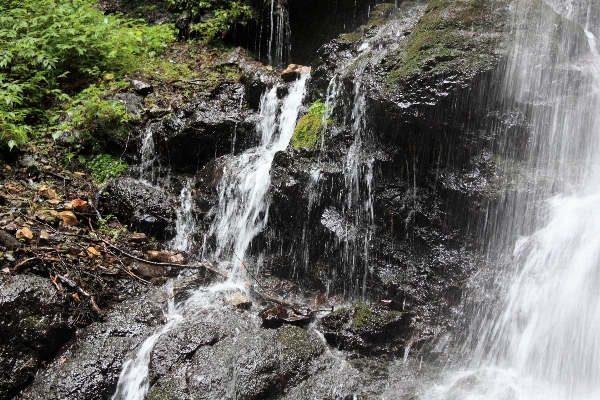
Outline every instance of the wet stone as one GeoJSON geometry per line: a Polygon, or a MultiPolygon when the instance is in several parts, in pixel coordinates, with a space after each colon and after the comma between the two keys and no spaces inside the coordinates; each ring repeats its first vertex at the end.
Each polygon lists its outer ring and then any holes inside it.
{"type": "Polygon", "coordinates": [[[130,82],[130,86],[139,94],[143,96],[149,95],[149,94],[153,92],[153,86],[148,82],[144,80],[140,79],[132,79],[130,82]]]}
{"type": "Polygon", "coordinates": [[[249,309],[252,305],[252,301],[250,300],[244,295],[240,292],[236,292],[226,298],[226,303],[235,308],[244,309],[249,309]]]}

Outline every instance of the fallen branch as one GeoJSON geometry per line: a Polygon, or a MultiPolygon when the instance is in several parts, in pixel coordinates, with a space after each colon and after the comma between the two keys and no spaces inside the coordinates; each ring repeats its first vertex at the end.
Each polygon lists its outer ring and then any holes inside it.
{"type": "Polygon", "coordinates": [[[185,269],[205,269],[212,273],[220,276],[226,279],[229,277],[222,272],[216,269],[205,264],[194,265],[188,264],[167,263],[150,261],[136,256],[121,249],[107,241],[103,239],[99,239],[103,242],[112,248],[124,255],[135,260],[151,265],[170,267],[185,269]]]}

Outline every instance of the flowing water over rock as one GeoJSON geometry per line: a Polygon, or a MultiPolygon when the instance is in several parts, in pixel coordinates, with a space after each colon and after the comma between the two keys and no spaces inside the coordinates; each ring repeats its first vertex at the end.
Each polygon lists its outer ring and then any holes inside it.
{"type": "MultiPolygon", "coordinates": [[[[237,267],[244,259],[248,245],[257,233],[264,227],[268,220],[270,169],[275,153],[284,149],[290,141],[302,101],[308,76],[304,75],[292,84],[286,97],[281,101],[277,96],[277,85],[265,93],[261,101],[261,113],[262,121],[258,132],[261,136],[260,146],[233,157],[226,163],[219,188],[219,202],[215,209],[216,217],[208,234],[216,236],[216,247],[210,258],[226,261],[220,264],[229,274],[229,281],[197,289],[187,289],[190,298],[176,305],[174,300],[170,301],[166,316],[167,322],[145,341],[136,352],[135,356],[124,363],[113,400],[125,399],[129,400],[144,399],[150,385],[150,364],[156,343],[171,331],[179,332],[179,325],[184,325],[183,332],[201,318],[205,320],[213,313],[223,313],[222,304],[226,295],[232,296],[235,291],[245,291],[243,269],[237,267]]],[[[171,244],[174,249],[189,250],[194,227],[194,218],[190,215],[191,197],[189,181],[182,190],[180,209],[177,216],[177,235],[171,244]]],[[[237,390],[235,380],[232,388],[234,397],[237,390]]]]}
{"type": "MultiPolygon", "coordinates": [[[[505,95],[530,108],[527,112],[531,125],[531,133],[527,148],[527,164],[535,173],[528,182],[520,182],[516,195],[505,200],[509,204],[491,245],[493,257],[504,252],[508,267],[491,281],[495,291],[502,290],[495,304],[466,304],[474,311],[465,351],[472,359],[466,370],[455,374],[423,398],[466,399],[594,399],[600,397],[600,329],[600,297],[597,289],[600,284],[600,198],[598,173],[600,169],[600,60],[596,38],[600,8],[596,2],[550,2],[533,5],[521,0],[515,9],[516,31],[515,45],[507,66],[505,95]]],[[[477,301],[485,297],[475,293],[470,299],[477,301]]],[[[509,148],[507,154],[517,152],[509,148]]]]}

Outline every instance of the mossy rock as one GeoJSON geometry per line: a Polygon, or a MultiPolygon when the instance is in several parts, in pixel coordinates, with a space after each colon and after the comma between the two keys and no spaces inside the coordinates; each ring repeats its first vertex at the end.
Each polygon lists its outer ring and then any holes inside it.
{"type": "Polygon", "coordinates": [[[411,319],[408,313],[391,310],[385,307],[368,305],[363,303],[356,303],[348,308],[341,308],[324,317],[321,321],[321,327],[328,343],[341,349],[350,350],[356,350],[360,353],[366,355],[382,354],[386,353],[395,354],[402,352],[406,338],[411,335],[411,319]]]}
{"type": "Polygon", "coordinates": [[[309,149],[316,149],[321,143],[323,119],[321,115],[313,114],[307,114],[299,120],[291,140],[294,149],[304,148],[309,149]]]}
{"type": "Polygon", "coordinates": [[[424,13],[406,42],[402,45],[396,53],[387,58],[387,67],[391,70],[386,83],[388,90],[417,79],[459,73],[467,76],[494,68],[498,59],[498,52],[503,34],[506,8],[497,1],[471,0],[431,0],[424,13]]]}

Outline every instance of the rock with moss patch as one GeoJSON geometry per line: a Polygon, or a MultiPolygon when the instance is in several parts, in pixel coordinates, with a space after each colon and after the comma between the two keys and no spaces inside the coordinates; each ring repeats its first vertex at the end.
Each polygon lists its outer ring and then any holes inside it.
{"type": "Polygon", "coordinates": [[[404,350],[405,342],[411,333],[410,325],[412,320],[410,314],[392,310],[379,306],[370,306],[360,303],[356,303],[348,308],[341,308],[333,312],[321,320],[321,328],[328,343],[333,346],[346,350],[355,350],[362,354],[373,355],[385,353],[396,354],[404,350]]]}
{"type": "Polygon", "coordinates": [[[240,292],[236,292],[226,298],[226,303],[235,308],[242,309],[249,309],[252,305],[252,301],[240,292]]]}

